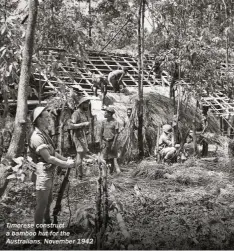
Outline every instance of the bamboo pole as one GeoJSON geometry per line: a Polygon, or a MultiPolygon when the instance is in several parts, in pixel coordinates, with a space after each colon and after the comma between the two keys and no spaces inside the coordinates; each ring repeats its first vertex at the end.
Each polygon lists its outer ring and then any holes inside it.
{"type": "Polygon", "coordinates": [[[108,210],[108,194],[107,173],[107,166],[104,166],[103,169],[103,205],[104,203],[103,208],[103,221],[104,225],[103,223],[105,229],[106,229],[108,221],[108,215],[109,217],[108,210]]]}
{"type": "Polygon", "coordinates": [[[111,197],[113,202],[116,206],[114,210],[114,211],[116,214],[116,219],[117,221],[122,234],[124,236],[124,240],[126,245],[129,246],[131,242],[131,236],[127,229],[127,228],[124,221],[123,217],[120,212],[121,212],[120,207],[119,207],[114,194],[115,188],[116,187],[112,184],[110,192],[111,197]]]}
{"type": "Polygon", "coordinates": [[[64,118],[65,108],[66,102],[64,102],[62,108],[60,115],[59,124],[59,152],[62,156],[63,153],[64,139],[64,129],[63,131],[64,125],[64,118]]]}
{"type": "Polygon", "coordinates": [[[41,99],[42,93],[42,88],[41,77],[41,73],[40,71],[39,80],[39,86],[38,97],[39,105],[41,105],[41,101],[42,97],[41,99]]]}
{"type": "Polygon", "coordinates": [[[98,164],[99,170],[99,177],[97,181],[97,190],[96,207],[96,222],[95,220],[96,226],[96,245],[98,251],[101,247],[101,234],[100,230],[102,226],[101,212],[102,196],[102,166],[100,160],[98,164]]]}
{"type": "Polygon", "coordinates": [[[161,124],[159,124],[157,130],[157,136],[156,147],[155,151],[156,150],[155,154],[157,157],[157,163],[160,163],[160,159],[161,161],[160,157],[159,146],[159,142],[160,134],[161,124]]]}
{"type": "Polygon", "coordinates": [[[65,190],[65,189],[67,185],[69,180],[69,175],[71,170],[69,167],[69,170],[68,168],[64,177],[58,193],[58,198],[57,196],[56,204],[53,210],[53,214],[54,222],[52,223],[57,224],[58,224],[58,215],[61,210],[61,203],[65,190]]]}
{"type": "Polygon", "coordinates": [[[131,241],[131,237],[128,231],[122,216],[120,212],[117,212],[116,217],[118,224],[120,228],[121,232],[123,235],[125,239],[125,243],[128,245],[129,245],[131,241]]]}
{"type": "Polygon", "coordinates": [[[99,53],[99,56],[103,50],[111,43],[122,30],[130,21],[130,19],[128,19],[125,23],[117,32],[107,43],[101,50],[99,53]]]}

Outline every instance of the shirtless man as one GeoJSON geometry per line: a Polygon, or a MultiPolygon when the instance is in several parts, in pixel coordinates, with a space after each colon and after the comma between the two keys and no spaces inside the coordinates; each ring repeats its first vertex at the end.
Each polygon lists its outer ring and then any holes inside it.
{"type": "Polygon", "coordinates": [[[123,88],[122,79],[124,76],[128,71],[129,70],[125,67],[121,70],[116,70],[109,73],[108,78],[109,83],[111,84],[115,93],[120,92],[121,89],[123,88]]]}

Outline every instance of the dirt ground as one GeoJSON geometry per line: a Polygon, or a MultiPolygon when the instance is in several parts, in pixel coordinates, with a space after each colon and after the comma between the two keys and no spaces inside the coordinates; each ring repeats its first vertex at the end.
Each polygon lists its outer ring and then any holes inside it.
{"type": "MultiPolygon", "coordinates": [[[[132,163],[121,167],[123,173],[108,177],[108,184],[112,189],[112,193],[122,209],[121,213],[124,219],[127,229],[131,236],[131,245],[127,245],[117,223],[114,212],[110,210],[110,225],[107,230],[104,246],[105,249],[190,249],[234,249],[234,172],[229,160],[217,154],[216,157],[202,159],[192,158],[181,164],[165,165],[159,164],[153,159],[146,159],[140,163],[132,163]],[[139,189],[141,196],[137,196],[135,190],[136,184],[139,189]]],[[[95,199],[97,188],[96,179],[98,175],[97,166],[93,165],[87,179],[81,182],[75,181],[72,173],[70,182],[62,203],[62,211],[59,217],[59,223],[64,223],[65,227],[64,232],[70,232],[69,236],[55,237],[51,239],[67,239],[72,240],[93,238],[94,234],[93,219],[95,212],[95,199]]],[[[12,183],[7,196],[0,203],[0,249],[93,249],[95,245],[89,244],[54,245],[49,244],[33,245],[20,245],[6,244],[7,238],[14,239],[31,239],[34,237],[26,237],[6,236],[6,232],[20,230],[16,228],[6,229],[6,223],[33,223],[33,216],[35,205],[35,191],[32,183],[17,183],[12,183]]],[[[56,176],[54,194],[56,195],[62,176],[56,176]]],[[[52,209],[55,203],[53,201],[52,209]]]]}

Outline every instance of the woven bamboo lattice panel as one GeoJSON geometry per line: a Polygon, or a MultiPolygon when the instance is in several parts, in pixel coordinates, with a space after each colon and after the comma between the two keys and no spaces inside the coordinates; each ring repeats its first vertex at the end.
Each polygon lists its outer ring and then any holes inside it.
{"type": "MultiPolygon", "coordinates": [[[[40,82],[43,86],[43,97],[46,97],[51,94],[55,93],[61,83],[69,87],[73,88],[78,92],[86,96],[88,95],[92,95],[92,74],[101,74],[107,77],[110,72],[124,67],[128,67],[128,73],[123,77],[122,82],[125,87],[138,87],[138,70],[137,59],[128,55],[121,55],[100,53],[93,51],[88,51],[88,59],[81,64],[77,60],[75,56],[68,54],[63,51],[51,50],[45,50],[42,55],[47,65],[57,64],[58,66],[55,74],[51,77],[50,73],[39,74],[39,72],[34,73],[35,84],[38,86],[40,82]]],[[[154,64],[154,57],[147,55],[146,54],[144,62],[144,70],[143,87],[149,87],[157,85],[169,85],[168,76],[165,72],[161,78],[157,78],[152,68],[154,64]]],[[[112,92],[112,86],[108,84],[108,91],[112,92]]]]}
{"type": "Polygon", "coordinates": [[[230,115],[234,115],[234,101],[230,99],[224,94],[222,92],[218,92],[212,95],[213,96],[209,95],[208,97],[203,97],[201,101],[202,101],[202,104],[210,107],[210,110],[214,115],[219,116],[225,117],[230,115]]]}
{"type": "MultiPolygon", "coordinates": [[[[208,93],[204,90],[201,94],[202,96],[201,100],[201,104],[205,106],[210,106],[209,111],[213,113],[215,116],[219,116],[225,118],[225,117],[234,115],[234,100],[231,99],[227,97],[227,95],[222,91],[221,90],[211,94],[206,94],[208,93]]],[[[194,96],[196,96],[195,90],[192,90],[191,88],[191,84],[182,80],[177,83],[179,85],[183,88],[188,91],[188,90],[193,92],[194,96]]]]}

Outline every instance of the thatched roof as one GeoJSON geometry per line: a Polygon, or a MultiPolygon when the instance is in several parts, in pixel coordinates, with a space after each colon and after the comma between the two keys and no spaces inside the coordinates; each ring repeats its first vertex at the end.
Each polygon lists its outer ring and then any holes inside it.
{"type": "MultiPolygon", "coordinates": [[[[159,94],[152,92],[144,94],[144,126],[143,130],[144,136],[144,149],[147,151],[152,153],[155,147],[157,135],[157,128],[165,124],[171,124],[173,120],[174,112],[173,100],[159,94]]],[[[131,120],[132,125],[134,120],[137,125],[137,104],[138,96],[135,94],[126,96],[122,94],[117,94],[109,93],[107,96],[108,105],[111,105],[116,110],[115,116],[118,121],[122,124],[126,116],[127,108],[131,107],[133,108],[131,120]]],[[[196,118],[197,128],[201,127],[201,123],[202,115],[200,109],[196,108],[195,104],[190,100],[185,104],[180,104],[179,120],[178,125],[180,136],[183,137],[188,131],[192,129],[193,120],[196,118]]],[[[137,154],[137,131],[132,131],[131,126],[128,128],[124,128],[120,134],[118,143],[120,148],[126,148],[124,152],[125,157],[133,157],[133,155],[137,154]]],[[[214,116],[210,115],[208,119],[208,126],[207,131],[214,133],[219,133],[219,126],[218,122],[214,116]]]]}
{"type": "MultiPolygon", "coordinates": [[[[173,102],[171,99],[156,93],[149,93],[144,96],[145,119],[148,115],[148,120],[152,121],[153,124],[160,124],[162,125],[166,123],[171,124],[173,120],[174,112],[173,102]]],[[[195,106],[194,102],[189,101],[185,104],[181,103],[179,110],[179,117],[178,124],[179,128],[192,128],[193,120],[196,119],[197,127],[198,129],[201,124],[202,114],[200,109],[195,106]]],[[[210,115],[208,119],[209,123],[207,130],[211,132],[217,133],[219,128],[218,122],[214,116],[210,115]]],[[[177,101],[175,109],[177,110],[177,101]]]]}
{"type": "MultiPolygon", "coordinates": [[[[144,125],[148,124],[156,127],[167,123],[171,124],[173,119],[174,113],[173,100],[169,98],[159,94],[152,92],[144,94],[144,125]]],[[[137,111],[136,107],[136,103],[139,97],[135,94],[127,96],[119,94],[114,94],[112,93],[107,95],[108,104],[114,107],[116,111],[116,116],[121,122],[126,116],[126,112],[128,107],[133,107],[133,113],[137,111]]],[[[189,101],[187,104],[181,104],[179,114],[179,128],[188,127],[192,129],[192,124],[195,117],[197,122],[198,128],[201,123],[202,115],[200,109],[195,107],[195,103],[189,101]]],[[[207,131],[215,133],[218,133],[219,129],[219,125],[216,118],[210,114],[208,118],[209,125],[208,126],[207,131]]],[[[134,114],[134,118],[136,119],[136,115],[138,114],[134,114]]],[[[176,103],[176,110],[177,108],[177,101],[176,103]]]]}

